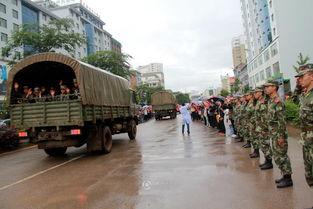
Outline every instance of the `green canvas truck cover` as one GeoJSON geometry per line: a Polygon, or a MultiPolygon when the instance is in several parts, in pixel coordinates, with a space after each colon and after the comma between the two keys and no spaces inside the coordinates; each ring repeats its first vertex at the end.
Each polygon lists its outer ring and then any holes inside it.
{"type": "MultiPolygon", "coordinates": [[[[129,86],[129,82],[125,79],[119,76],[113,74],[109,72],[62,54],[56,53],[48,52],[34,55],[27,57],[15,65],[9,72],[8,84],[7,91],[7,98],[10,98],[14,80],[14,76],[25,68],[34,64],[41,62],[55,62],[63,64],[68,66],[74,71],[76,78],[78,82],[83,105],[92,105],[115,106],[129,106],[131,103],[131,96],[129,86]]],[[[9,103],[10,99],[7,100],[9,103]]]]}
{"type": "Polygon", "coordinates": [[[165,105],[172,104],[176,104],[176,100],[175,96],[171,93],[166,91],[160,91],[158,92],[157,92],[151,95],[151,102],[152,106],[159,105],[165,105]]]}

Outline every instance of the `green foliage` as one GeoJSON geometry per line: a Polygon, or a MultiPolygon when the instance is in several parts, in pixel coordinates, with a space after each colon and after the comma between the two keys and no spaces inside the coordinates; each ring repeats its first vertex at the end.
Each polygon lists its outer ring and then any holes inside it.
{"type": "Polygon", "coordinates": [[[135,90],[137,96],[137,100],[139,103],[140,104],[151,104],[151,95],[156,92],[163,90],[165,89],[162,87],[149,87],[145,85],[140,85],[142,86],[137,86],[135,90]]]}
{"type": "Polygon", "coordinates": [[[307,64],[310,59],[308,56],[306,56],[304,57],[301,52],[300,52],[298,56],[299,60],[298,59],[297,64],[298,66],[293,65],[293,67],[298,74],[299,72],[300,69],[298,68],[302,65],[303,65],[307,64]]]}
{"type": "Polygon", "coordinates": [[[298,105],[297,105],[291,100],[287,100],[285,103],[285,108],[286,106],[285,113],[287,121],[296,126],[299,126],[300,124],[299,109],[298,105]]]}
{"type": "Polygon", "coordinates": [[[237,78],[235,78],[235,80],[234,84],[231,85],[231,95],[238,93],[240,89],[242,82],[237,78]]]}
{"type": "Polygon", "coordinates": [[[122,77],[127,78],[131,75],[130,66],[128,60],[133,57],[129,55],[113,51],[99,51],[97,52],[92,54],[88,56],[83,58],[82,61],[90,64],[100,68],[104,70],[106,70],[114,74],[118,75],[122,77]]]}
{"type": "Polygon", "coordinates": [[[226,97],[230,95],[230,92],[228,90],[224,89],[222,89],[220,93],[220,96],[226,97]]]}
{"type": "Polygon", "coordinates": [[[250,85],[245,85],[243,91],[243,93],[248,93],[251,89],[252,88],[248,86],[250,85]]]}
{"type": "Polygon", "coordinates": [[[80,46],[84,43],[86,43],[86,38],[82,35],[78,33],[73,32],[74,25],[73,20],[65,18],[63,19],[53,20],[49,21],[48,25],[44,25],[42,26],[37,23],[27,24],[22,25],[19,29],[14,31],[5,46],[2,50],[2,56],[7,57],[11,56],[13,51],[13,60],[15,61],[19,60],[28,55],[38,53],[55,51],[55,49],[63,49],[70,53],[73,57],[76,47],[80,46]],[[25,47],[23,57],[20,53],[19,50],[21,47],[25,47]]]}
{"type": "Polygon", "coordinates": [[[181,105],[185,103],[190,103],[190,99],[188,94],[186,94],[179,92],[175,92],[174,94],[176,97],[176,102],[181,105]]]}

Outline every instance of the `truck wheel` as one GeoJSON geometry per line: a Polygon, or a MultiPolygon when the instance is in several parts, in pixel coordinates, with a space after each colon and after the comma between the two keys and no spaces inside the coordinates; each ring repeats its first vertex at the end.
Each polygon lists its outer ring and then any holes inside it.
{"type": "Polygon", "coordinates": [[[47,154],[51,156],[62,156],[66,153],[67,147],[59,147],[61,148],[56,148],[44,149],[44,150],[46,153],[47,154]]]}
{"type": "Polygon", "coordinates": [[[102,145],[102,150],[105,154],[111,152],[112,146],[112,136],[111,129],[107,126],[105,126],[101,128],[102,133],[101,133],[100,137],[101,135],[102,145]]]}
{"type": "Polygon", "coordinates": [[[134,140],[136,138],[137,128],[135,120],[131,120],[129,124],[130,127],[129,128],[128,135],[130,139],[130,140],[134,140]]]}

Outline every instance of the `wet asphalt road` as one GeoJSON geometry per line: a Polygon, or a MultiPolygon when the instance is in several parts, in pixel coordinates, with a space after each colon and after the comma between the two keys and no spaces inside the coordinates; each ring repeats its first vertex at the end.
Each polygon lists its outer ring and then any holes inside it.
{"type": "Polygon", "coordinates": [[[55,158],[49,157],[41,150],[34,148],[0,155],[0,209],[58,209],[62,208],[121,209],[139,208],[172,209],[217,209],[221,208],[244,209],[294,209],[312,207],[313,203],[313,193],[305,184],[301,147],[296,140],[297,133],[290,136],[289,143],[289,152],[294,173],[293,178],[295,187],[283,189],[276,189],[274,180],[280,176],[279,171],[275,165],[274,170],[261,171],[258,167],[260,159],[248,159],[249,150],[241,148],[242,143],[235,143],[229,138],[219,136],[216,130],[205,127],[199,122],[192,123],[190,136],[181,136],[180,117],[175,120],[167,120],[157,121],[153,119],[138,126],[137,141],[129,141],[126,134],[114,135],[113,150],[109,155],[96,155],[88,154],[85,147],[68,149],[66,157],[55,158]]]}

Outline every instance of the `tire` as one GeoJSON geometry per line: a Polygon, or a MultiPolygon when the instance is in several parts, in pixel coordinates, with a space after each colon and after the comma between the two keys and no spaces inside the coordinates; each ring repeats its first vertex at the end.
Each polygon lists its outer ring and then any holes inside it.
{"type": "Polygon", "coordinates": [[[135,120],[131,120],[129,124],[129,128],[128,135],[130,140],[135,140],[137,132],[137,128],[135,120]]]}
{"type": "Polygon", "coordinates": [[[112,136],[111,129],[107,126],[101,126],[100,128],[100,132],[102,133],[100,133],[102,148],[102,152],[106,154],[111,152],[112,148],[112,136]]]}
{"type": "Polygon", "coordinates": [[[45,153],[49,155],[50,156],[61,156],[65,155],[67,148],[68,147],[59,147],[61,148],[56,148],[44,149],[45,153]]]}

